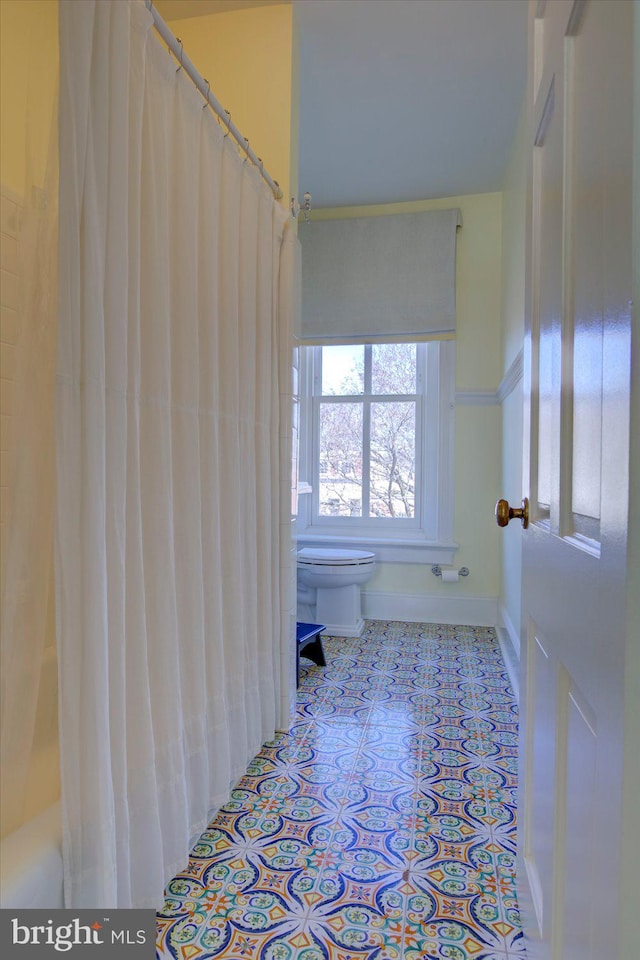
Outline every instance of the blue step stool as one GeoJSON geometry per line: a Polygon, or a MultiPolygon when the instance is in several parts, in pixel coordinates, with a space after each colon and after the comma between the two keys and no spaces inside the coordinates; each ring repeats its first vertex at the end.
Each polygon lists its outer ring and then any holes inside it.
{"type": "Polygon", "coordinates": [[[302,622],[297,622],[296,629],[296,648],[297,656],[296,660],[297,672],[297,686],[299,683],[299,664],[300,656],[304,651],[304,656],[312,660],[316,665],[325,666],[326,662],[322,645],[321,635],[326,625],[302,622]]]}

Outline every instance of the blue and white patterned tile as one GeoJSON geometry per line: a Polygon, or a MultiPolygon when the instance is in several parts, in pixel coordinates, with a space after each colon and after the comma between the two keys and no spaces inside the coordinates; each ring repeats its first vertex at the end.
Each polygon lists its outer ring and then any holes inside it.
{"type": "Polygon", "coordinates": [[[262,750],[194,849],[187,869],[168,885],[165,905],[158,915],[158,956],[183,960],[217,958],[283,960],[509,960],[525,957],[515,888],[517,709],[493,630],[451,625],[368,622],[362,638],[325,638],[326,668],[303,661],[296,719],[289,733],[279,735],[262,750]]]}

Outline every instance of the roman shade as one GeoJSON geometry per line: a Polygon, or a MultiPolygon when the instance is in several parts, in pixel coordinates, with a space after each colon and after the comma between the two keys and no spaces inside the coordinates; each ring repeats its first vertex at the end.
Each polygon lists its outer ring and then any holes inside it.
{"type": "Polygon", "coordinates": [[[409,339],[416,340],[450,336],[455,332],[455,271],[456,231],[462,222],[460,209],[445,209],[425,212],[313,221],[300,227],[299,234],[302,246],[302,319],[301,342],[311,344],[409,339]]]}

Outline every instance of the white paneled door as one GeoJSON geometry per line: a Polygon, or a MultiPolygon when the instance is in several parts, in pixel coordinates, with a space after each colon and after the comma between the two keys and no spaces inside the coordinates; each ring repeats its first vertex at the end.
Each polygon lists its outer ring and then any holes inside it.
{"type": "Polygon", "coordinates": [[[625,614],[629,444],[629,408],[631,283],[632,49],[633,3],[626,0],[539,0],[530,4],[530,32],[532,111],[532,196],[528,255],[527,330],[525,345],[525,477],[532,520],[523,538],[523,637],[521,789],[521,868],[528,881],[522,895],[529,960],[625,960],[630,956],[617,931],[620,865],[624,655],[628,626],[625,614]]]}

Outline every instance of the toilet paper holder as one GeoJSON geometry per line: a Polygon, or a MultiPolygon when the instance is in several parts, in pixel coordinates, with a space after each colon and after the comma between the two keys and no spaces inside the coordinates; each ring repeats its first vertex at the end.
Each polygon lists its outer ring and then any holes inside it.
{"type": "MultiPolygon", "coordinates": [[[[442,577],[442,569],[440,565],[436,565],[432,567],[432,572],[435,576],[442,577]]],[[[469,576],[469,569],[463,565],[458,571],[459,576],[464,577],[469,576]]]]}

